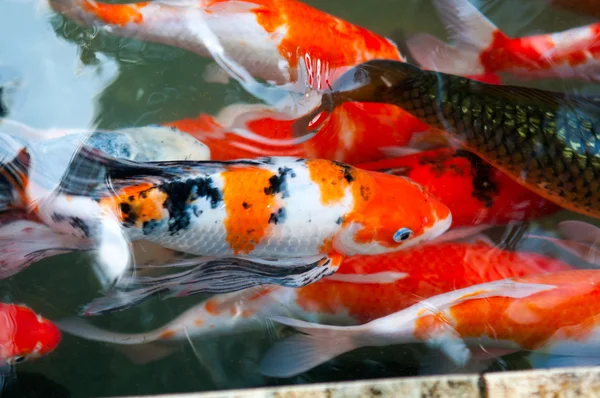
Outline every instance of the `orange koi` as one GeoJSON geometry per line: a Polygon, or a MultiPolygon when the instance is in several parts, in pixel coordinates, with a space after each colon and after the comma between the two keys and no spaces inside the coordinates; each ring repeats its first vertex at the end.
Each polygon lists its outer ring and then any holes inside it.
{"type": "Polygon", "coordinates": [[[287,377],[299,374],[343,353],[365,346],[381,346],[425,341],[430,347],[441,349],[457,366],[465,366],[474,356],[473,350],[501,350],[507,352],[524,350],[536,353],[579,358],[600,362],[600,350],[598,344],[600,304],[598,298],[600,294],[600,270],[567,270],[507,279],[476,285],[431,297],[401,311],[358,326],[330,326],[281,317],[271,317],[277,321],[295,328],[303,333],[277,343],[265,356],[261,368],[263,374],[276,377],[287,377]]]}

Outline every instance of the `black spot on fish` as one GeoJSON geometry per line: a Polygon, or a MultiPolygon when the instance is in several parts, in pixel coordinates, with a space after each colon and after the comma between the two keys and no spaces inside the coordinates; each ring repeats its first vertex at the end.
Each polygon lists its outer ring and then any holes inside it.
{"type": "Polygon", "coordinates": [[[360,188],[360,194],[362,198],[366,201],[368,201],[370,197],[370,188],[363,185],[361,185],[360,188]]]}
{"type": "Polygon", "coordinates": [[[269,218],[268,223],[271,223],[276,224],[284,222],[285,220],[286,215],[285,208],[281,208],[275,213],[271,213],[270,217],[269,218]]]}
{"type": "Polygon", "coordinates": [[[131,206],[129,204],[125,203],[121,203],[120,205],[120,209],[122,213],[126,214],[130,213],[131,209],[131,206]]]}
{"type": "Polygon", "coordinates": [[[294,178],[297,176],[292,169],[285,167],[278,169],[278,174],[273,176],[269,179],[269,186],[264,188],[264,193],[267,195],[274,195],[278,193],[282,193],[282,198],[285,198],[289,196],[289,192],[287,188],[287,177],[294,178]]]}
{"type": "Polygon", "coordinates": [[[127,203],[121,203],[120,206],[120,210],[123,215],[123,226],[127,227],[131,227],[135,225],[135,221],[137,220],[137,215],[134,211],[133,213],[131,206],[127,203]]]}
{"type": "Polygon", "coordinates": [[[340,217],[336,220],[336,224],[341,225],[343,223],[343,219],[344,218],[340,217]]]}
{"type": "Polygon", "coordinates": [[[484,206],[489,208],[493,205],[498,189],[495,182],[491,178],[492,167],[476,155],[470,152],[463,150],[457,150],[454,156],[457,157],[462,157],[466,159],[470,162],[475,174],[473,177],[472,182],[473,189],[472,196],[482,202],[484,206]]]}
{"type": "Polygon", "coordinates": [[[148,235],[152,233],[154,230],[159,224],[156,220],[152,220],[148,221],[145,221],[143,224],[142,230],[144,235],[148,235]]]}
{"type": "Polygon", "coordinates": [[[194,213],[194,209],[190,206],[190,202],[194,201],[202,197],[208,199],[212,209],[216,209],[222,201],[222,194],[218,188],[214,187],[212,178],[206,178],[202,177],[168,183],[160,187],[160,190],[166,194],[167,198],[162,206],[169,212],[169,233],[173,235],[189,226],[191,220],[190,211],[194,213]]]}
{"type": "Polygon", "coordinates": [[[85,236],[89,238],[91,234],[90,228],[85,221],[78,217],[69,216],[65,216],[55,213],[51,214],[51,219],[55,222],[60,223],[67,222],[75,229],[82,231],[85,236]]]}
{"type": "Polygon", "coordinates": [[[252,205],[247,203],[248,202],[243,202],[242,205],[244,209],[248,209],[248,208],[252,207],[252,205]]]}
{"type": "Polygon", "coordinates": [[[247,234],[251,234],[256,230],[254,229],[249,229],[245,232],[247,232],[247,234]]]}
{"type": "Polygon", "coordinates": [[[354,171],[352,167],[348,165],[335,161],[332,162],[339,167],[340,167],[343,173],[343,175],[347,182],[350,183],[355,180],[354,171]]]}
{"type": "Polygon", "coordinates": [[[147,193],[146,191],[142,191],[139,195],[140,198],[142,199],[146,199],[147,197],[147,193]]]}
{"type": "MultiPolygon", "coordinates": [[[[134,197],[133,195],[132,195],[128,197],[128,200],[131,202],[133,202],[135,198],[134,197]]],[[[141,194],[140,195],[141,197],[141,194]]]]}

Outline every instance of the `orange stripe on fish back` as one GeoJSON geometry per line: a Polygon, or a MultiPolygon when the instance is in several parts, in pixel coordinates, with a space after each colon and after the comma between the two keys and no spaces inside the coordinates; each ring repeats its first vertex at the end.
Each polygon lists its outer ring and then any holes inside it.
{"type": "Polygon", "coordinates": [[[85,10],[93,14],[105,23],[124,26],[130,23],[134,23],[138,24],[143,22],[143,14],[139,11],[151,3],[147,2],[141,2],[133,4],[113,4],[99,3],[89,0],[83,0],[81,3],[81,7],[85,10]]]}
{"type": "Polygon", "coordinates": [[[270,185],[270,179],[276,175],[271,171],[253,167],[232,167],[221,174],[224,183],[223,196],[227,216],[224,222],[227,234],[226,240],[235,254],[247,254],[253,251],[265,236],[269,228],[269,223],[272,213],[277,211],[275,196],[265,192],[270,185]]]}

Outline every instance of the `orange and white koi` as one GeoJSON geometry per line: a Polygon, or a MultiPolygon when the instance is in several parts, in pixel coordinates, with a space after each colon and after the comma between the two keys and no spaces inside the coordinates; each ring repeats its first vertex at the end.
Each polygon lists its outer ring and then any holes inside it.
{"type": "MultiPolygon", "coordinates": [[[[450,227],[452,218],[448,208],[415,183],[405,178],[361,170],[344,164],[319,159],[271,158],[225,162],[190,161],[152,162],[142,163],[113,158],[83,145],[72,157],[67,157],[67,168],[43,167],[43,158],[37,166],[25,147],[0,169],[6,188],[4,196],[15,207],[31,211],[43,223],[56,232],[84,239],[114,241],[121,253],[127,253],[129,241],[145,240],[170,249],[202,257],[200,271],[203,277],[215,281],[215,267],[222,270],[233,263],[246,270],[268,269],[289,283],[306,284],[336,270],[343,255],[378,254],[400,250],[437,238],[450,227]],[[300,273],[294,283],[284,271],[300,273]]],[[[239,279],[235,289],[231,278],[226,285],[236,291],[256,282],[245,277],[239,279]]],[[[254,273],[265,282],[267,274],[254,273]]]]}
{"type": "Polygon", "coordinates": [[[506,72],[526,78],[570,78],[600,81],[600,47],[598,43],[600,36],[600,23],[571,29],[562,32],[515,38],[511,38],[500,30],[467,0],[435,0],[435,4],[455,44],[451,46],[428,34],[418,34],[406,41],[410,51],[419,64],[425,69],[460,75],[506,72]]]}
{"type": "MultiPolygon", "coordinates": [[[[360,324],[394,313],[417,303],[424,298],[485,282],[540,273],[570,270],[570,266],[564,262],[534,253],[505,251],[491,246],[484,242],[470,243],[451,242],[417,247],[399,252],[374,256],[355,256],[346,258],[337,273],[304,287],[294,288],[279,286],[258,287],[231,294],[217,295],[191,308],[164,326],[152,331],[134,335],[117,333],[97,328],[81,318],[76,317],[63,319],[57,322],[61,330],[87,339],[118,344],[133,345],[186,339],[191,336],[221,335],[241,332],[262,327],[269,316],[291,314],[305,320],[334,322],[345,324],[360,324]]],[[[86,308],[86,315],[96,315],[99,308],[105,307],[106,298],[99,298],[86,308]]],[[[186,287],[175,283],[168,289],[175,294],[186,287]]]]}
{"type": "Polygon", "coordinates": [[[477,349],[510,352],[525,350],[540,354],[584,358],[600,362],[600,349],[598,342],[600,305],[598,298],[600,294],[600,270],[569,270],[495,281],[453,291],[429,298],[419,303],[393,314],[359,326],[329,326],[280,317],[272,317],[277,321],[301,331],[305,335],[296,335],[277,343],[265,356],[260,370],[263,374],[276,377],[286,377],[299,374],[341,354],[365,346],[382,346],[415,342],[423,342],[442,351],[459,366],[467,364],[477,349]]]}
{"type": "Polygon", "coordinates": [[[316,9],[300,1],[294,0],[170,0],[124,4],[111,4],[89,0],[49,0],[51,7],[55,10],[85,26],[96,26],[118,36],[135,38],[179,47],[205,57],[212,56],[206,44],[193,29],[201,24],[205,24],[221,43],[227,56],[247,70],[251,75],[280,85],[295,82],[299,75],[298,67],[304,62],[305,68],[301,73],[307,76],[306,84],[316,89],[323,89],[348,68],[370,59],[379,58],[404,60],[393,41],[316,9]],[[188,18],[190,10],[203,12],[190,18],[204,18],[193,26],[188,18]]]}
{"type": "Polygon", "coordinates": [[[61,333],[57,326],[48,320],[37,314],[29,308],[21,305],[0,303],[0,364],[15,365],[29,360],[33,360],[46,355],[54,351],[61,341],[61,333]]]}

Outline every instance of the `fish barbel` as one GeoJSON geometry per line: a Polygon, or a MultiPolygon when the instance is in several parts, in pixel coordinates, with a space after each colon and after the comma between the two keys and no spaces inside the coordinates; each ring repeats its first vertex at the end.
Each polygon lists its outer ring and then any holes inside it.
{"type": "Polygon", "coordinates": [[[306,134],[309,120],[324,110],[331,110],[341,103],[352,101],[395,104],[431,126],[445,131],[464,148],[476,154],[533,191],[564,208],[596,218],[600,218],[600,102],[590,98],[524,87],[491,85],[458,76],[423,70],[411,64],[389,60],[372,60],[364,63],[347,72],[332,85],[331,91],[324,94],[320,107],[297,121],[294,130],[296,135],[306,134]]]}

